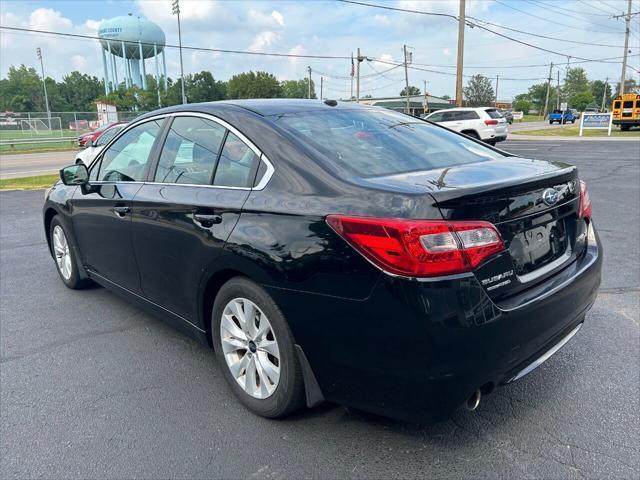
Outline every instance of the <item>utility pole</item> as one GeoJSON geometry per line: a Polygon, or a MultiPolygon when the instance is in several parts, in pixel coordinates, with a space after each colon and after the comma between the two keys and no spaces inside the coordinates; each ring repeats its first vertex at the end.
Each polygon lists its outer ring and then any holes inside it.
{"type": "Polygon", "coordinates": [[[353,100],[354,96],[354,82],[355,68],[353,56],[353,51],[351,54],[351,70],[350,74],[351,80],[351,87],[350,100],[353,100]]]}
{"type": "Polygon", "coordinates": [[[457,57],[456,84],[456,107],[462,107],[463,101],[462,85],[463,77],[463,68],[464,46],[465,13],[465,0],[459,0],[458,34],[457,57]]]}
{"type": "Polygon", "coordinates": [[[307,67],[308,73],[308,99],[311,99],[311,74],[312,70],[310,66],[307,67]]]}
{"type": "Polygon", "coordinates": [[[42,77],[44,92],[45,99],[45,103],[49,125],[49,129],[51,130],[51,114],[48,99],[45,76],[44,72],[42,55],[40,46],[36,50],[38,59],[40,60],[42,77]]]}
{"type": "Polygon", "coordinates": [[[624,52],[622,66],[620,85],[620,91],[619,95],[623,95],[625,90],[625,81],[627,64],[628,46],[630,27],[631,12],[632,6],[632,1],[628,0],[628,6],[627,13],[625,21],[625,31],[624,52]]]}
{"type": "Polygon", "coordinates": [[[322,101],[323,97],[323,76],[319,77],[321,78],[320,91],[320,98],[322,101]]]}
{"type": "Polygon", "coordinates": [[[496,75],[496,83],[495,100],[494,107],[497,108],[498,98],[498,93],[499,79],[499,75],[496,75]]]}
{"type": "Polygon", "coordinates": [[[429,83],[425,80],[423,80],[424,86],[424,101],[423,105],[424,115],[425,117],[428,113],[428,100],[427,83],[429,83]]]}
{"type": "Polygon", "coordinates": [[[361,57],[360,48],[358,48],[357,51],[357,55],[356,76],[356,102],[359,103],[360,95],[360,67],[361,57]]]}
{"type": "Polygon", "coordinates": [[[601,108],[601,112],[604,112],[605,108],[606,92],[607,92],[608,82],[608,77],[607,77],[604,84],[603,94],[601,108]]]}
{"type": "Polygon", "coordinates": [[[187,101],[185,91],[184,77],[183,68],[182,43],[181,42],[181,30],[180,15],[179,0],[172,0],[172,13],[177,16],[178,25],[179,43],[180,70],[181,74],[181,87],[182,103],[186,105],[187,101]]]}
{"type": "Polygon", "coordinates": [[[550,92],[550,88],[552,79],[552,76],[553,62],[551,62],[549,72],[547,89],[545,103],[543,114],[543,120],[547,118],[546,117],[548,112],[548,104],[550,92]]]}
{"type": "Polygon", "coordinates": [[[557,109],[560,109],[560,72],[558,69],[557,74],[557,109]]]}
{"type": "Polygon", "coordinates": [[[405,110],[405,114],[409,115],[410,111],[409,89],[408,74],[408,65],[407,46],[403,44],[404,60],[405,80],[405,84],[406,88],[405,91],[406,101],[405,110]]]}

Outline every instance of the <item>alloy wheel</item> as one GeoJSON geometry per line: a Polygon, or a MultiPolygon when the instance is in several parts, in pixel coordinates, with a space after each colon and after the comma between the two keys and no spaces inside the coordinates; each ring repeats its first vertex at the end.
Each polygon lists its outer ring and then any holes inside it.
{"type": "Polygon", "coordinates": [[[59,225],[55,225],[53,232],[53,246],[56,263],[61,274],[65,280],[70,280],[72,273],[72,260],[68,242],[63,229],[59,225]]]}
{"type": "Polygon", "coordinates": [[[255,303],[245,298],[235,298],[228,302],[223,311],[220,326],[220,337],[225,360],[230,371],[236,381],[245,392],[254,398],[265,399],[272,395],[276,389],[280,378],[281,364],[279,347],[272,327],[267,317],[255,303]]]}

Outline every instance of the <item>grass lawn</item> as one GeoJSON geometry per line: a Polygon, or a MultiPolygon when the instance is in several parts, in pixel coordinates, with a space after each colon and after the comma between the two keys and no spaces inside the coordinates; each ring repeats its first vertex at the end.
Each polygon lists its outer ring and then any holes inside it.
{"type": "Polygon", "coordinates": [[[68,137],[77,137],[84,133],[85,133],[89,130],[73,131],[75,130],[63,130],[41,131],[39,133],[26,131],[24,132],[20,130],[0,130],[0,140],[4,141],[9,140],[27,140],[33,138],[55,138],[59,137],[63,138],[68,137]]]}
{"type": "Polygon", "coordinates": [[[522,119],[520,120],[514,120],[514,123],[521,123],[528,122],[541,121],[543,120],[542,116],[534,115],[524,115],[522,119]]]}
{"type": "MultiPolygon", "coordinates": [[[[579,134],[579,126],[562,127],[558,126],[557,128],[553,128],[533,130],[527,130],[510,132],[510,135],[521,135],[544,136],[573,136],[577,137],[579,134]]],[[[613,137],[640,138],[640,129],[634,129],[624,132],[617,128],[612,128],[611,135],[613,137]]],[[[598,130],[586,129],[582,131],[584,137],[607,137],[607,130],[598,130]]]]}
{"type": "Polygon", "coordinates": [[[40,144],[31,143],[29,144],[21,144],[13,146],[4,145],[0,145],[0,154],[8,155],[12,154],[35,153],[39,152],[62,151],[67,151],[78,150],[76,142],[66,141],[62,141],[60,142],[55,142],[40,144]]]}
{"type": "Polygon", "coordinates": [[[59,174],[53,174],[51,175],[46,175],[29,177],[10,179],[4,179],[0,180],[0,190],[20,190],[50,188],[59,178],[59,174]]]}

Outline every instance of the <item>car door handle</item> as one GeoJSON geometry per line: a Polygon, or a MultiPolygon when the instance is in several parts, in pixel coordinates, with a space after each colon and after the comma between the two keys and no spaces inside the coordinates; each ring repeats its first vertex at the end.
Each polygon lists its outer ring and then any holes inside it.
{"type": "Polygon", "coordinates": [[[193,218],[193,222],[205,228],[209,228],[215,224],[220,224],[222,221],[222,216],[215,214],[208,214],[194,213],[193,218]]]}
{"type": "Polygon", "coordinates": [[[131,208],[127,206],[114,206],[112,210],[117,216],[121,218],[127,215],[131,210],[131,208]]]}

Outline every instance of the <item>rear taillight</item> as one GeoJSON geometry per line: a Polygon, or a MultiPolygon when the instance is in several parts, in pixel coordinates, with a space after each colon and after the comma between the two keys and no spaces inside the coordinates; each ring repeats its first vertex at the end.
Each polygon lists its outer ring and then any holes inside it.
{"type": "Polygon", "coordinates": [[[484,120],[484,123],[487,125],[496,125],[500,122],[497,121],[499,120],[493,119],[489,120],[484,120]]]}
{"type": "Polygon", "coordinates": [[[580,181],[580,205],[579,216],[582,218],[590,219],[592,214],[592,210],[590,198],[586,183],[584,181],[580,181]]]}
{"type": "Polygon", "coordinates": [[[365,217],[354,217],[339,215],[329,215],[326,219],[327,224],[357,250],[381,269],[397,275],[416,277],[427,277],[467,272],[475,268],[488,258],[504,249],[504,244],[495,226],[488,222],[478,221],[461,221],[413,220],[365,217]]]}

